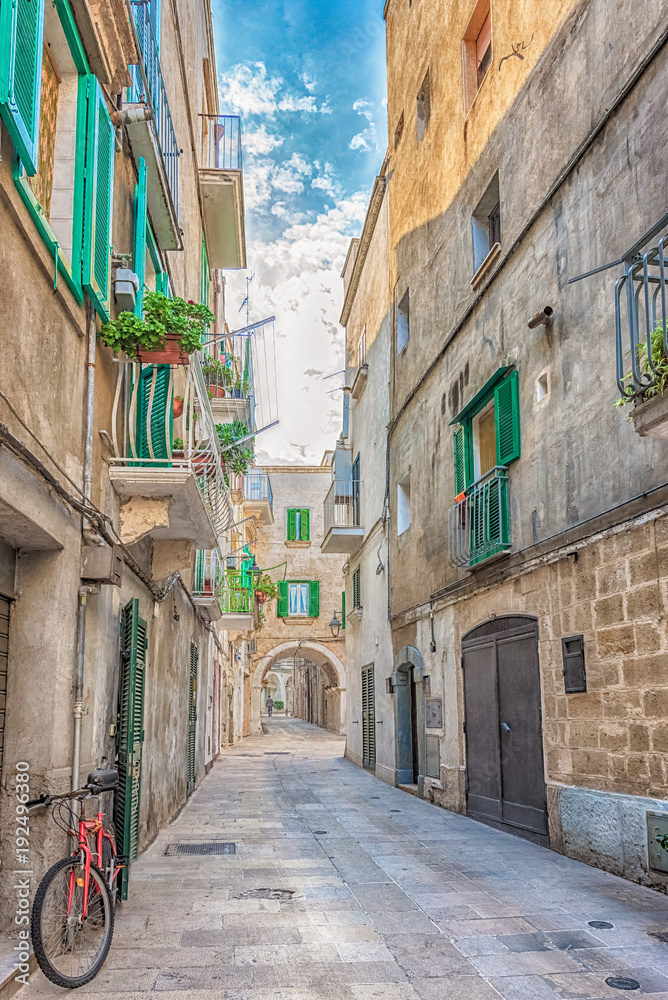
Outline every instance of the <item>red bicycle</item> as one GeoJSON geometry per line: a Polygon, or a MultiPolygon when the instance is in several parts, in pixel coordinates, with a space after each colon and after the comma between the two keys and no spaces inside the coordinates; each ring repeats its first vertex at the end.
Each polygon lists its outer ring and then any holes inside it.
{"type": "Polygon", "coordinates": [[[55,796],[47,793],[28,803],[29,808],[53,805],[53,817],[56,824],[76,841],[77,846],[72,855],[55,863],[41,881],[34,899],[31,921],[31,936],[36,959],[46,977],[59,986],[74,988],[90,982],[100,970],[110,949],[113,933],[118,872],[127,865],[125,859],[117,857],[113,824],[104,825],[104,812],[98,806],[95,819],[84,818],[85,803],[107,791],[113,791],[118,785],[117,771],[99,769],[90,774],[85,788],[55,796]],[[79,801],[79,809],[75,812],[67,803],[74,798],[79,801]]]}

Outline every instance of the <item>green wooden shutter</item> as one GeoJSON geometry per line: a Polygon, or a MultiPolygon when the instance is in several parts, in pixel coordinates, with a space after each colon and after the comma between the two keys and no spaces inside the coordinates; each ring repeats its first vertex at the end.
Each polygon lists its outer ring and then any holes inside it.
{"type": "Polygon", "coordinates": [[[138,164],[138,179],[135,188],[134,213],[134,229],[133,268],[139,279],[139,289],[136,299],[135,312],[137,316],[142,316],[146,266],[146,238],[147,216],[147,168],[144,158],[140,156],[138,164]]]}
{"type": "Polygon", "coordinates": [[[210,270],[205,238],[203,234],[202,238],[201,257],[201,289],[200,300],[202,304],[208,307],[210,300],[210,270]]]}
{"type": "Polygon", "coordinates": [[[26,173],[30,176],[37,174],[43,40],[44,0],[4,0],[0,6],[0,112],[26,173]]]}
{"type": "Polygon", "coordinates": [[[140,382],[137,397],[136,453],[139,458],[151,458],[168,460],[171,453],[171,446],[173,427],[173,382],[171,376],[171,369],[169,365],[147,365],[141,367],[140,382]]]}
{"type": "Polygon", "coordinates": [[[498,465],[505,466],[518,459],[520,454],[519,383],[518,371],[514,371],[495,388],[495,413],[497,460],[498,465]]]}
{"type": "Polygon", "coordinates": [[[466,488],[465,438],[465,427],[459,426],[455,432],[454,437],[454,458],[455,480],[455,496],[459,496],[466,488]]]}
{"type": "Polygon", "coordinates": [[[197,691],[198,646],[191,642],[190,651],[190,677],[187,758],[187,795],[191,794],[195,787],[196,781],[196,753],[197,691]]]}
{"type": "Polygon", "coordinates": [[[104,322],[110,317],[110,267],[115,139],[115,133],[102,92],[95,76],[89,75],[86,80],[88,106],[87,117],[85,163],[83,257],[83,286],[90,296],[97,312],[104,322]]]}
{"type": "MultiPolygon", "coordinates": [[[[142,743],[144,738],[143,725],[147,631],[147,624],[139,615],[139,601],[133,598],[123,609],[121,617],[121,657],[118,724],[117,734],[119,785],[116,793],[114,817],[120,852],[130,863],[137,858],[139,843],[142,743]]],[[[129,867],[122,869],[120,880],[120,899],[128,899],[129,867]]]]}
{"type": "Polygon", "coordinates": [[[300,540],[305,541],[310,541],[310,509],[301,509],[300,528],[300,540]]]}
{"type": "Polygon", "coordinates": [[[156,274],[156,291],[161,293],[167,296],[172,297],[170,294],[170,285],[168,273],[163,271],[156,274]]]}
{"type": "Polygon", "coordinates": [[[362,668],[362,732],[363,754],[363,768],[374,769],[376,764],[375,715],[375,697],[374,666],[362,668]]]}
{"type": "Polygon", "coordinates": [[[346,595],[345,590],[342,593],[341,602],[342,600],[342,629],[346,629],[346,595]]]}
{"type": "Polygon", "coordinates": [[[288,509],[287,514],[287,540],[292,541],[296,540],[296,509],[288,509]]]}
{"type": "Polygon", "coordinates": [[[277,617],[288,617],[289,609],[289,586],[287,580],[277,582],[278,593],[277,606],[277,617]]]}
{"type": "Polygon", "coordinates": [[[309,617],[319,617],[320,612],[319,609],[319,580],[309,581],[309,617]]]}

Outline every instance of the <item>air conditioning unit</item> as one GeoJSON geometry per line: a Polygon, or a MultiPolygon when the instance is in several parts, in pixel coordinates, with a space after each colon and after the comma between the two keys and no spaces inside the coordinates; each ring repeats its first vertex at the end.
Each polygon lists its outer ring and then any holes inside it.
{"type": "Polygon", "coordinates": [[[235,556],[226,556],[226,569],[232,571],[236,570],[237,567],[236,558],[235,556]]]}

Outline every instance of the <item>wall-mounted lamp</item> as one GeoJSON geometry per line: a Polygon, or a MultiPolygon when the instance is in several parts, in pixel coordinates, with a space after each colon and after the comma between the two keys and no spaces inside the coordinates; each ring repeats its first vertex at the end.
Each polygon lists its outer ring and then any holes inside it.
{"type": "Polygon", "coordinates": [[[259,567],[256,560],[254,555],[252,564],[249,568],[248,572],[253,578],[254,585],[256,588],[262,575],[262,571],[259,567]]]}
{"type": "Polygon", "coordinates": [[[554,312],[553,308],[551,306],[547,305],[539,312],[534,315],[528,322],[528,328],[533,329],[541,325],[547,327],[551,325],[554,312]]]}
{"type": "Polygon", "coordinates": [[[333,638],[338,638],[340,631],[342,627],[342,623],[338,616],[339,613],[335,610],[333,618],[329,625],[333,638]]]}

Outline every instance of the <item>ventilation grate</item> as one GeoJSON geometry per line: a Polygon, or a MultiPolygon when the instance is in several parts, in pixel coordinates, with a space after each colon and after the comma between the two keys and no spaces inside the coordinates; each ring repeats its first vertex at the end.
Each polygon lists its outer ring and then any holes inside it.
{"type": "Polygon", "coordinates": [[[195,855],[199,856],[210,855],[232,855],[236,854],[236,843],[226,842],[203,842],[201,843],[189,843],[169,844],[165,852],[165,856],[190,856],[195,855]]]}

